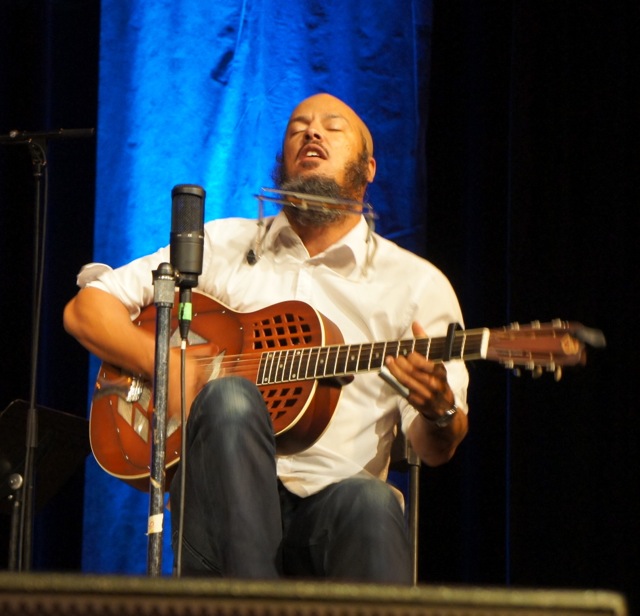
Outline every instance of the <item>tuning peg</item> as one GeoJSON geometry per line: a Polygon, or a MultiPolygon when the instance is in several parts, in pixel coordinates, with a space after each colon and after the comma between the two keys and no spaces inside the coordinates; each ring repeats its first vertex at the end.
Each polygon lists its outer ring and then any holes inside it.
{"type": "Polygon", "coordinates": [[[543,373],[543,369],[541,366],[537,365],[531,369],[532,378],[536,379],[541,377],[543,373]]]}
{"type": "Polygon", "coordinates": [[[520,377],[522,374],[520,367],[516,367],[514,361],[510,360],[505,360],[501,362],[504,367],[508,370],[510,370],[514,377],[520,377]]]}
{"type": "Polygon", "coordinates": [[[554,371],[554,378],[556,382],[560,381],[562,377],[562,367],[557,365],[554,371]]]}

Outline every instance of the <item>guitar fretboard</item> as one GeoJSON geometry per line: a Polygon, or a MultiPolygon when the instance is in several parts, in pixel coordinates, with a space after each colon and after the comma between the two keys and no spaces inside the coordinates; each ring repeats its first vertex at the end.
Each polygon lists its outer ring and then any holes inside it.
{"type": "Polygon", "coordinates": [[[449,342],[448,338],[415,338],[396,341],[294,348],[264,352],[261,356],[257,380],[257,385],[265,385],[303,380],[347,376],[381,369],[387,356],[399,357],[416,351],[431,361],[442,362],[448,354],[450,359],[461,359],[468,360],[485,358],[489,335],[489,329],[467,331],[463,330],[456,332],[452,341],[450,354],[446,353],[449,342]]]}

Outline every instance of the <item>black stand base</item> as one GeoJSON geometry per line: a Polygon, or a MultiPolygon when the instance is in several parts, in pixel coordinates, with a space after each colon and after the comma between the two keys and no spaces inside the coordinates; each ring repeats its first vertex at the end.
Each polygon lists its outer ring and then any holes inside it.
{"type": "MultiPolygon", "coordinates": [[[[80,417],[38,405],[36,409],[38,416],[38,438],[35,463],[35,468],[37,488],[35,492],[35,511],[41,509],[58,491],[71,476],[90,451],[88,420],[80,417]]],[[[14,552],[19,547],[16,543],[18,535],[19,514],[23,499],[22,490],[24,486],[23,477],[26,452],[26,434],[29,403],[23,400],[16,400],[0,412],[0,513],[12,515],[12,523],[9,562],[10,566],[18,558],[14,552]]]]}

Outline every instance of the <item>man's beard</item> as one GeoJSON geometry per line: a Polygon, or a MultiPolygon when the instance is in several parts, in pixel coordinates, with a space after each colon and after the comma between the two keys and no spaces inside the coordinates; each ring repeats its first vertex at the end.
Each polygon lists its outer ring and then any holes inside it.
{"type": "MultiPolygon", "coordinates": [[[[348,163],[345,169],[345,179],[343,185],[338,184],[334,179],[327,176],[317,175],[289,178],[280,159],[273,173],[273,178],[278,188],[282,190],[319,196],[333,199],[360,200],[368,183],[368,154],[364,151],[355,162],[348,163]]],[[[350,214],[344,210],[329,207],[304,209],[286,204],[283,208],[289,219],[303,226],[319,226],[340,221],[350,214]]]]}

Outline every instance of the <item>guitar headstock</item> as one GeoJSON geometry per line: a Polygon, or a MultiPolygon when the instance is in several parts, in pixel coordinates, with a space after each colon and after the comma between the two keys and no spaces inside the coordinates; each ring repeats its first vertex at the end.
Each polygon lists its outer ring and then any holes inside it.
{"type": "Polygon", "coordinates": [[[548,323],[533,322],[527,325],[515,323],[502,328],[491,329],[486,358],[497,361],[507,368],[518,370],[522,368],[530,371],[535,376],[539,376],[544,372],[553,372],[556,380],[560,380],[563,366],[585,365],[586,361],[586,345],[598,348],[606,346],[604,335],[598,330],[586,327],[579,323],[555,320],[548,323]]]}

